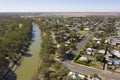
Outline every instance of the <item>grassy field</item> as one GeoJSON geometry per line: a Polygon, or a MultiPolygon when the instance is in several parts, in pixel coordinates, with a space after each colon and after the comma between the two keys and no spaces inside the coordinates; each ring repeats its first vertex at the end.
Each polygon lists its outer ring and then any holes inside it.
{"type": "Polygon", "coordinates": [[[84,35],[85,36],[89,34],[89,31],[82,30],[81,32],[81,30],[77,33],[84,35]]]}
{"type": "Polygon", "coordinates": [[[19,28],[22,28],[23,26],[23,24],[19,23],[19,28]]]}

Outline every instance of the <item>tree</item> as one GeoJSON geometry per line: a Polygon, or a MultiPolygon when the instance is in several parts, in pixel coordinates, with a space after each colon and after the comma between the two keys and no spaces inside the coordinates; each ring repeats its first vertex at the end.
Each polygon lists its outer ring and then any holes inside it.
{"type": "Polygon", "coordinates": [[[59,55],[62,57],[66,54],[67,48],[64,44],[61,44],[60,48],[58,50],[59,55]]]}
{"type": "Polygon", "coordinates": [[[105,58],[104,55],[97,53],[96,55],[95,53],[96,60],[102,62],[106,59],[105,58]]]}
{"type": "Polygon", "coordinates": [[[92,77],[97,78],[99,76],[96,74],[92,74],[92,77]]]}

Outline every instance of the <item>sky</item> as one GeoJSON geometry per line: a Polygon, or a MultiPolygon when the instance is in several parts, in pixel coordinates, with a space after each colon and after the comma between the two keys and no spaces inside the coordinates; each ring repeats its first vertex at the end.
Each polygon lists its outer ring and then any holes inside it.
{"type": "Polygon", "coordinates": [[[0,12],[120,12],[120,0],[0,0],[0,12]]]}

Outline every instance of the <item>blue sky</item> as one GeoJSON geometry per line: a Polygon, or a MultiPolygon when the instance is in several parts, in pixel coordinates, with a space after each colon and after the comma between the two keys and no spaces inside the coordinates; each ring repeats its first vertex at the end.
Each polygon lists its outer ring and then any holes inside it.
{"type": "Polygon", "coordinates": [[[0,12],[120,12],[120,0],[0,0],[0,12]]]}

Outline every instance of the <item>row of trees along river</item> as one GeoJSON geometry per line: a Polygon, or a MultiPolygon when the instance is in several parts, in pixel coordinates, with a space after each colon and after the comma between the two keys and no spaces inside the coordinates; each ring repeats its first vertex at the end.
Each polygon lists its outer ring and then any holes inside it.
{"type": "MultiPolygon", "coordinates": [[[[35,28],[34,26],[32,29],[32,20],[30,19],[18,18],[17,16],[16,18],[10,17],[1,17],[0,20],[0,80],[2,80],[4,77],[4,80],[10,79],[8,80],[16,80],[18,77],[19,79],[17,80],[28,80],[30,79],[25,79],[26,78],[30,78],[26,76],[29,72],[28,73],[24,75],[23,79],[19,78],[22,77],[21,74],[23,74],[27,68],[29,68],[33,65],[35,64],[32,64],[32,59],[30,64],[30,61],[29,64],[24,69],[19,71],[22,67],[18,62],[21,58],[23,56],[27,57],[27,58],[33,55],[31,54],[34,54],[34,51],[36,52],[35,48],[32,48],[33,53],[32,51],[31,53],[31,48],[30,46],[30,49],[28,49],[29,47],[29,45],[31,45],[31,37],[33,37],[32,33],[31,33],[33,28],[35,28]],[[20,65],[20,68],[18,67],[17,71],[14,74],[14,72],[12,69],[16,66],[14,65],[18,66],[20,65]],[[28,51],[29,52],[27,54],[26,51],[28,51]],[[30,50],[30,51],[29,51],[27,50],[30,50]]],[[[39,31],[35,30],[38,31],[35,33],[39,34],[39,31]]],[[[21,64],[24,64],[24,60],[23,62],[21,64]]],[[[33,40],[32,40],[33,43],[35,41],[33,40]]],[[[35,40],[37,40],[36,37],[35,40]]],[[[29,71],[31,70],[30,68],[29,71]]],[[[38,41],[37,43],[39,43],[38,41]]],[[[33,46],[35,46],[34,44],[33,46]]],[[[37,27],[36,28],[37,30],[37,27]]],[[[38,49],[38,46],[37,47],[38,49]]],[[[33,60],[34,62],[34,59],[33,60]]]]}
{"type": "Polygon", "coordinates": [[[50,32],[52,28],[48,28],[48,27],[42,24],[42,22],[36,21],[37,24],[33,23],[32,25],[32,21],[31,19],[19,18],[4,17],[0,19],[0,58],[0,80],[2,80],[4,77],[4,80],[26,80],[31,80],[34,74],[34,73],[38,74],[35,76],[35,80],[37,78],[41,79],[46,80],[66,79],[65,75],[66,76],[68,71],[69,70],[62,66],[61,67],[61,63],[55,60],[55,54],[56,48],[52,47],[53,46],[57,45],[53,43],[51,37],[51,32],[50,32]],[[39,35],[42,35],[42,45],[41,42],[41,36],[39,35]],[[51,72],[51,69],[55,69],[53,70],[51,72]],[[36,71],[38,72],[34,72],[35,71],[36,71]],[[41,32],[40,30],[41,28],[41,32]],[[41,47],[41,51],[40,49],[41,47]],[[39,67],[38,65],[39,63],[39,67]]]}

